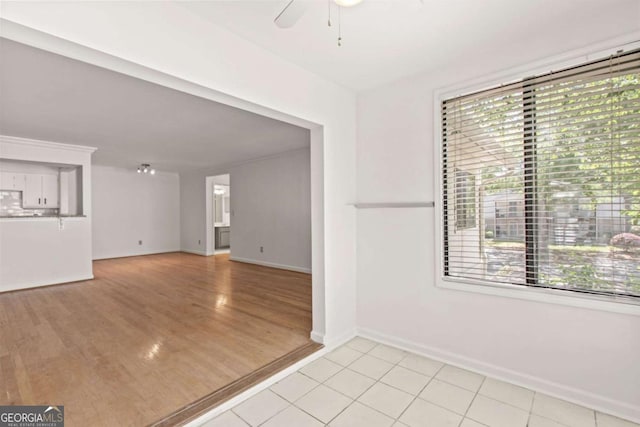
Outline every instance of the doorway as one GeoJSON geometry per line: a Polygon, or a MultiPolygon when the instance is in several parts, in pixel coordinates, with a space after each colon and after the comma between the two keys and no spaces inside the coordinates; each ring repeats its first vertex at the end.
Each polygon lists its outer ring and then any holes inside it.
{"type": "MultiPolygon", "coordinates": [[[[309,128],[311,136],[311,180],[313,219],[312,223],[313,265],[314,274],[313,278],[296,273],[279,270],[275,272],[299,280],[313,281],[312,286],[296,286],[295,289],[313,294],[313,324],[304,326],[303,337],[308,336],[308,328],[313,327],[311,335],[314,340],[323,341],[325,332],[325,306],[324,269],[324,155],[324,136],[322,126],[226,95],[207,88],[114,58],[105,56],[103,61],[98,51],[94,52],[87,48],[85,52],[91,52],[93,60],[89,63],[106,64],[128,75],[142,77],[149,82],[159,84],[216,102],[222,102],[273,118],[309,128]]],[[[207,240],[211,241],[211,255],[215,250],[215,221],[205,217],[207,209],[215,213],[215,208],[211,201],[214,197],[213,190],[208,192],[206,208],[202,196],[206,180],[201,178],[229,171],[221,168],[214,170],[190,170],[180,176],[181,190],[181,248],[187,253],[190,249],[199,255],[207,255],[207,240]]],[[[202,270],[208,280],[214,280],[222,275],[211,275],[211,263],[225,260],[226,256],[205,258],[184,254],[177,254],[181,257],[179,263],[158,263],[162,265],[178,265],[184,268],[184,273],[178,276],[181,281],[188,276],[192,282],[204,286],[203,295],[213,287],[216,294],[215,303],[207,307],[214,309],[212,316],[218,315],[216,310],[228,303],[225,296],[230,295],[229,286],[220,283],[215,284],[189,276],[193,272],[193,264],[198,263],[204,264],[202,270]]],[[[241,231],[241,199],[236,196],[243,194],[238,176],[233,172],[235,179],[236,208],[238,214],[235,218],[236,230],[241,231]]],[[[266,287],[278,298],[279,286],[293,283],[293,280],[275,280],[278,287],[266,287]]],[[[229,196],[229,246],[232,247],[231,224],[233,213],[232,201],[229,196]]],[[[177,302],[180,307],[190,306],[173,295],[171,299],[166,298],[159,300],[163,303],[177,302]]],[[[156,355],[162,343],[150,342],[148,354],[156,355]]],[[[189,286],[185,288],[190,297],[198,297],[189,286]]],[[[64,53],[66,49],[64,39],[60,48],[56,38],[55,43],[64,53]]],[[[279,343],[291,344],[291,339],[278,339],[279,343]]],[[[238,236],[236,231],[236,253],[240,248],[238,236]]],[[[202,338],[201,343],[208,344],[215,341],[202,338]]],[[[244,265],[237,263],[233,269],[241,269],[244,265]]],[[[290,324],[290,317],[285,316],[285,324],[290,324]]],[[[261,267],[245,266],[251,271],[261,267]]],[[[166,273],[152,275],[155,279],[168,273],[166,273]]],[[[279,318],[276,316],[265,316],[267,320],[279,318]]],[[[84,57],[85,49],[75,56],[84,57]]],[[[262,292],[262,287],[255,287],[257,291],[262,292]]],[[[270,327],[267,331],[272,334],[274,329],[270,327]]],[[[250,314],[250,308],[242,311],[250,314]]],[[[234,305],[229,303],[224,310],[234,305]]],[[[233,278],[231,274],[221,276],[233,278]]],[[[206,298],[202,296],[198,303],[206,298]]],[[[264,353],[262,346],[259,352],[264,353]]],[[[212,296],[210,291],[206,296],[212,296]]],[[[266,366],[262,360],[261,365],[266,366]]],[[[219,268],[219,272],[225,269],[219,268]]]]}
{"type": "MultiPolygon", "coordinates": [[[[233,93],[225,93],[225,84],[204,86],[118,57],[82,45],[79,39],[75,43],[6,20],[3,24],[3,34],[11,34],[14,41],[33,45],[37,39],[39,49],[50,51],[100,67],[189,94],[309,129],[311,142],[311,195],[312,217],[312,265],[313,323],[311,337],[318,342],[328,342],[337,340],[340,326],[354,314],[348,310],[344,314],[337,308],[345,306],[334,303],[344,299],[335,297],[349,291],[347,286],[343,292],[335,283],[341,282],[334,277],[352,276],[349,268],[328,267],[324,256],[331,254],[331,259],[336,258],[336,251],[325,247],[326,221],[335,224],[346,224],[354,218],[350,210],[334,204],[325,208],[325,185],[332,184],[332,180],[325,181],[325,168],[342,160],[334,155],[327,156],[326,139],[335,140],[350,134],[351,128],[329,115],[325,117],[322,108],[317,115],[310,109],[301,108],[299,115],[292,115],[289,108],[280,108],[284,104],[264,98],[261,104],[239,97],[233,93]],[[335,134],[325,135],[325,123],[321,121],[309,121],[308,116],[326,118],[335,134]],[[325,286],[325,273],[332,277],[331,298],[327,299],[329,287],[325,286]],[[327,319],[334,316],[338,319],[330,332],[327,327],[327,319]]],[[[214,246],[210,226],[211,206],[209,192],[199,174],[191,187],[187,184],[188,174],[181,178],[181,189],[189,202],[181,212],[182,251],[196,253],[200,255],[212,255],[214,246]],[[202,203],[201,194],[206,192],[207,203],[202,203]],[[201,240],[205,240],[205,245],[201,246],[201,240]]],[[[331,241],[332,249],[348,237],[338,234],[331,241]]],[[[204,174],[206,178],[229,171],[218,169],[204,174]]],[[[341,194],[331,197],[339,198],[341,194]]]]}
{"type": "Polygon", "coordinates": [[[231,219],[232,215],[231,202],[231,195],[230,174],[222,174],[209,177],[207,180],[209,185],[207,186],[210,193],[211,207],[211,220],[210,227],[211,233],[210,240],[212,243],[212,251],[214,255],[226,253],[227,255],[231,250],[231,219]]]}

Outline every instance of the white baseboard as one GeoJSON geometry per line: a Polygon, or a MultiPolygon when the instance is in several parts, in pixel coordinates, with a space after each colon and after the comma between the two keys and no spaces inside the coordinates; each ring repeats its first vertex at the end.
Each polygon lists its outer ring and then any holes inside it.
{"type": "Polygon", "coordinates": [[[634,405],[622,402],[600,395],[511,370],[495,365],[459,355],[448,351],[406,340],[365,328],[359,328],[357,335],[428,357],[445,363],[476,372],[558,398],[605,413],[635,422],[640,422],[640,405],[634,405]]]}
{"type": "Polygon", "coordinates": [[[339,346],[353,339],[356,335],[356,331],[357,330],[353,329],[334,337],[332,336],[327,336],[326,334],[317,332],[312,330],[310,334],[310,339],[315,342],[320,343],[328,347],[334,348],[339,346]]]}
{"type": "Polygon", "coordinates": [[[333,348],[337,347],[347,342],[356,337],[357,333],[356,329],[350,330],[335,336],[325,334],[323,337],[323,345],[333,348]]]}
{"type": "Polygon", "coordinates": [[[0,284],[0,293],[19,290],[28,289],[46,286],[58,285],[75,282],[90,280],[94,279],[93,273],[89,275],[85,275],[71,276],[59,278],[51,280],[30,282],[23,283],[17,284],[12,284],[8,286],[0,284]]]}
{"type": "Polygon", "coordinates": [[[251,259],[246,258],[238,257],[231,255],[229,260],[259,265],[274,268],[282,269],[287,270],[304,273],[311,274],[312,272],[310,268],[307,268],[280,264],[263,261],[251,259]]]}
{"type": "Polygon", "coordinates": [[[179,248],[175,249],[171,249],[153,250],[137,252],[129,252],[125,253],[113,254],[93,258],[93,261],[100,260],[109,259],[113,259],[129,257],[150,255],[177,252],[182,252],[179,248]]]}
{"type": "Polygon", "coordinates": [[[211,255],[206,252],[207,251],[197,250],[181,249],[178,251],[182,252],[194,254],[204,256],[208,256],[211,255]]]}
{"type": "Polygon", "coordinates": [[[324,335],[325,334],[314,331],[311,331],[310,335],[310,339],[315,342],[322,344],[324,344],[324,335]]]}

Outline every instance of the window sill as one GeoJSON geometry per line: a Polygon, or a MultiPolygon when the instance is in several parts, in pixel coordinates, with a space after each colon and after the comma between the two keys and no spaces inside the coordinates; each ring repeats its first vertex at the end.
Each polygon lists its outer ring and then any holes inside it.
{"type": "Polygon", "coordinates": [[[545,303],[562,305],[580,308],[640,316],[640,301],[636,302],[625,297],[612,297],[584,294],[574,294],[570,291],[566,291],[554,289],[535,288],[516,285],[498,284],[490,284],[469,280],[445,278],[441,277],[437,284],[438,287],[453,290],[478,293],[483,294],[545,303]]]}

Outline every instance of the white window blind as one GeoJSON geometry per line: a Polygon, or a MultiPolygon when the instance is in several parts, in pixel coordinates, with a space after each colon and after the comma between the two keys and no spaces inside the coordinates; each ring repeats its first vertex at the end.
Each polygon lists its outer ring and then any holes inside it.
{"type": "Polygon", "coordinates": [[[476,283],[499,283],[560,289],[581,292],[640,298],[640,51],[634,51],[569,69],[524,79],[518,82],[442,101],[443,269],[446,278],[475,279],[476,283]]]}

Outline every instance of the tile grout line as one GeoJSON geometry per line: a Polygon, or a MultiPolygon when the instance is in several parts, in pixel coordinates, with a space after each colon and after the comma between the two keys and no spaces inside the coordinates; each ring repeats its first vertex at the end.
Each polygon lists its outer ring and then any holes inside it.
{"type": "MultiPolygon", "coordinates": [[[[295,404],[295,403],[287,401],[288,405],[288,406],[263,422],[257,427],[262,426],[279,414],[285,410],[291,407],[292,407],[301,411],[308,415],[319,422],[324,425],[326,425],[324,422],[313,415],[309,413],[295,404]]],[[[305,396],[312,391],[310,389],[310,391],[299,398],[300,399],[304,396],[305,396]]],[[[317,388],[317,386],[313,388],[317,388]]]]}
{"type": "MultiPolygon", "coordinates": [[[[326,382],[333,378],[348,368],[353,363],[358,360],[367,353],[364,353],[349,346],[347,343],[343,344],[352,350],[360,353],[360,356],[348,365],[344,366],[328,358],[324,355],[317,360],[324,359],[339,366],[342,368],[321,382],[300,371],[295,371],[318,383],[315,387],[304,394],[290,404],[296,408],[307,414],[321,423],[326,426],[330,424],[338,416],[352,405],[356,400],[345,394],[326,385],[326,382]],[[321,385],[323,385],[331,390],[344,396],[352,401],[327,423],[324,422],[297,405],[295,404],[303,398],[319,387],[321,385]]],[[[371,351],[375,346],[368,350],[371,351]]],[[[351,370],[349,371],[356,372],[351,370]]]]}
{"type": "MultiPolygon", "coordinates": [[[[480,424],[484,426],[486,425],[475,420],[470,418],[466,415],[471,405],[475,399],[475,397],[479,394],[479,390],[474,392],[466,388],[439,378],[436,378],[437,373],[442,369],[447,366],[453,367],[459,369],[463,368],[458,368],[453,365],[449,365],[445,363],[438,371],[433,377],[432,379],[463,390],[474,393],[474,396],[468,406],[463,416],[463,420],[467,418],[480,424]]],[[[440,404],[433,402],[425,398],[423,398],[418,395],[417,398],[440,408],[444,409],[457,415],[461,415],[460,413],[456,412],[449,408],[445,407],[440,404]]],[[[487,396],[481,395],[497,402],[507,404],[504,402],[502,402],[495,399],[492,399],[487,396]]],[[[482,385],[487,377],[484,377],[483,382],[480,384],[482,385]]]]}
{"type": "MultiPolygon", "coordinates": [[[[382,375],[379,379],[375,379],[363,374],[353,370],[349,369],[351,371],[359,374],[376,381],[375,383],[362,393],[355,399],[352,401],[357,402],[386,416],[390,417],[390,414],[386,414],[368,405],[364,402],[359,401],[358,399],[377,383],[380,383],[394,389],[407,394],[411,395],[413,393],[408,393],[407,391],[400,389],[390,384],[385,383],[382,380],[393,368],[398,367],[408,370],[413,373],[421,375],[426,377],[427,376],[423,373],[400,365],[401,362],[411,355],[415,355],[416,354],[407,351],[401,350],[404,354],[404,357],[394,364],[389,361],[373,355],[366,353],[364,354],[368,354],[372,357],[384,362],[394,365],[382,375]]],[[[455,387],[465,390],[470,391],[470,390],[442,379],[435,378],[440,372],[443,369],[447,366],[453,366],[439,361],[435,361],[442,364],[434,374],[430,376],[429,380],[426,385],[422,387],[420,391],[415,395],[407,407],[403,410],[399,416],[395,418],[391,417],[392,418],[400,423],[399,419],[406,411],[417,399],[421,399],[421,400],[450,412],[457,415],[462,415],[437,403],[421,398],[420,395],[424,390],[434,379],[455,387]]],[[[427,357],[416,355],[422,357],[429,360],[434,360],[427,357]]],[[[474,400],[479,391],[479,387],[474,396],[474,400]]],[[[483,380],[481,384],[482,385],[487,377],[483,376],[483,380]]],[[[466,418],[466,415],[463,415],[461,422],[466,418]]],[[[369,352],[374,351],[372,350],[379,346],[374,346],[369,352]]],[[[394,348],[383,344],[378,344],[387,347],[394,348]]],[[[348,366],[343,369],[348,369],[348,366]]],[[[470,408],[471,402],[469,406],[470,408]]]]}
{"type": "MultiPolygon", "coordinates": [[[[534,393],[534,397],[530,406],[531,409],[528,410],[505,401],[482,393],[480,393],[480,388],[477,393],[478,394],[483,397],[488,399],[508,406],[512,408],[532,414],[533,400],[534,402],[536,392],[532,390],[528,389],[524,387],[517,386],[508,382],[497,380],[505,383],[509,385],[515,386],[534,393]]],[[[541,416],[544,418],[554,421],[557,423],[559,422],[547,417],[541,416]]],[[[537,414],[533,415],[542,416],[537,414]]],[[[485,379],[488,378],[490,377],[485,377],[485,379]]],[[[483,381],[484,384],[484,379],[483,381]]]]}
{"type": "Polygon", "coordinates": [[[396,420],[400,422],[400,419],[405,413],[413,404],[419,397],[419,396],[428,386],[435,378],[438,373],[444,368],[445,364],[442,364],[442,365],[434,374],[420,391],[414,398],[410,403],[401,413],[396,420]]]}
{"type": "MultiPolygon", "coordinates": [[[[258,427],[263,425],[267,423],[269,421],[274,418],[278,415],[283,412],[291,406],[291,403],[287,400],[280,396],[269,388],[265,390],[267,390],[274,394],[285,401],[288,405],[283,408],[265,420],[257,424],[258,427]]],[[[249,425],[251,426],[250,422],[249,425]]]]}
{"type": "MultiPolygon", "coordinates": [[[[232,408],[229,410],[248,426],[251,427],[251,424],[246,420],[239,414],[234,411],[235,407],[233,408],[232,408]]],[[[217,418],[223,414],[220,414],[217,418]]]]}
{"type": "Polygon", "coordinates": [[[473,418],[467,417],[469,410],[480,393],[480,389],[481,389],[485,382],[487,377],[485,376],[482,381],[480,385],[474,395],[466,410],[462,420],[460,424],[464,421],[465,418],[478,422],[479,424],[486,425],[483,423],[481,423],[473,418]]]}
{"type": "MultiPolygon", "coordinates": [[[[322,384],[326,387],[338,393],[351,399],[351,403],[344,408],[329,421],[325,426],[329,426],[331,422],[332,422],[356,402],[369,408],[369,406],[362,403],[356,400],[363,395],[379,381],[377,381],[367,388],[355,398],[352,398],[337,390],[336,390],[325,384],[328,380],[334,377],[339,373],[347,369],[351,372],[361,375],[365,377],[373,380],[373,378],[348,368],[350,366],[365,355],[367,355],[378,345],[375,345],[366,352],[362,352],[347,345],[350,343],[344,344],[351,349],[360,353],[361,353],[359,357],[350,363],[338,372],[325,380],[322,384]]],[[[382,412],[375,410],[377,412],[382,414],[382,412]]]]}
{"type": "MultiPolygon", "coordinates": [[[[304,412],[308,414],[319,421],[325,426],[327,426],[337,417],[348,408],[355,402],[352,398],[324,384],[329,380],[334,377],[347,368],[343,367],[340,371],[326,379],[324,382],[319,384],[318,387],[323,384],[327,388],[350,399],[352,401],[337,414],[326,423],[313,415],[308,413],[308,412],[294,404],[297,408],[304,412]]],[[[302,399],[301,396],[298,400],[302,399]]]]}
{"type": "MultiPolygon", "coordinates": [[[[360,397],[366,393],[370,389],[377,384],[381,382],[381,379],[385,376],[395,367],[399,366],[399,363],[403,361],[407,357],[411,354],[403,350],[401,351],[406,354],[387,371],[373,384],[364,392],[358,397],[360,397]]],[[[399,422],[399,418],[413,401],[412,401],[401,413],[398,417],[393,417],[380,411],[375,408],[371,408],[370,406],[363,402],[358,402],[394,420],[399,422]]],[[[397,388],[385,383],[381,383],[390,387],[403,392],[406,393],[406,391],[397,388]]],[[[382,360],[388,363],[392,363],[391,362],[378,358],[372,355],[372,357],[382,360]]]]}
{"type": "MultiPolygon", "coordinates": [[[[407,392],[391,385],[380,381],[381,379],[391,371],[394,367],[398,367],[400,362],[401,362],[412,353],[402,350],[403,356],[399,361],[394,363],[370,354],[369,353],[379,346],[384,345],[384,346],[396,350],[400,350],[380,343],[378,344],[372,347],[368,352],[364,353],[359,357],[341,370],[326,380],[321,384],[324,384],[331,378],[346,369],[369,379],[374,380],[373,384],[367,388],[354,399],[337,390],[334,389],[327,385],[325,386],[353,400],[352,402],[333,418],[329,423],[337,418],[342,413],[348,409],[353,403],[357,402],[362,405],[377,412],[382,415],[390,418],[395,421],[399,421],[398,417],[393,417],[374,408],[364,402],[357,400],[377,384],[380,383],[399,391],[411,395],[407,392]],[[382,374],[379,379],[373,378],[359,372],[358,372],[348,368],[358,360],[362,358],[364,355],[368,355],[376,359],[392,365],[389,369],[382,374]]],[[[415,371],[405,368],[413,372],[424,375],[415,371]]],[[[352,350],[359,351],[350,347],[352,350]]],[[[348,346],[348,343],[344,345],[348,346]]],[[[416,399],[414,398],[412,402],[416,399]]]]}
{"type": "Polygon", "coordinates": [[[534,391],[533,393],[533,397],[532,397],[530,406],[529,407],[529,414],[527,422],[527,427],[531,426],[530,425],[533,414],[533,408],[535,401],[535,397],[536,399],[537,392],[534,391]]]}
{"type": "MultiPolygon", "coordinates": [[[[532,401],[531,407],[530,416],[534,416],[547,420],[551,421],[561,426],[562,427],[572,427],[568,425],[555,419],[549,417],[549,416],[536,413],[533,412],[533,408],[535,401],[536,396],[539,394],[545,394],[543,393],[539,393],[535,391],[534,392],[534,398],[532,401]]],[[[594,413],[594,417],[596,412],[596,410],[592,410],[594,413]]],[[[591,409],[584,407],[587,409],[591,410],[591,409]]],[[[595,427],[595,423],[594,426],[595,427]]]]}
{"type": "MultiPolygon", "coordinates": [[[[381,414],[394,420],[396,420],[396,418],[392,417],[389,415],[382,412],[377,409],[370,406],[363,402],[358,400],[361,397],[377,384],[380,383],[380,379],[393,369],[396,365],[392,365],[392,367],[384,373],[382,375],[379,379],[372,378],[366,375],[356,371],[350,370],[351,371],[361,375],[367,378],[374,380],[374,383],[372,384],[368,387],[353,400],[352,405],[354,401],[381,414]]],[[[376,356],[371,355],[370,356],[388,363],[392,363],[381,359],[374,357],[376,356]]],[[[369,352],[376,348],[378,346],[374,346],[373,348],[369,350],[369,352]]],[[[365,353],[365,355],[369,355],[369,353],[365,353]]],[[[351,363],[355,363],[355,360],[354,362],[351,363]]],[[[347,368],[344,369],[348,369],[348,366],[347,368]]],[[[346,407],[345,410],[347,409],[346,407]]]]}
{"type": "MultiPolygon", "coordinates": [[[[300,410],[306,414],[317,420],[322,424],[326,426],[332,421],[335,417],[330,420],[329,423],[326,423],[307,411],[296,404],[300,400],[322,385],[323,385],[331,390],[336,392],[350,399],[350,397],[324,384],[329,380],[334,377],[347,368],[338,364],[342,368],[332,375],[331,375],[322,382],[320,382],[299,371],[295,371],[319,383],[313,388],[306,393],[301,396],[293,402],[291,402],[291,405],[300,410]]],[[[340,413],[350,406],[354,402],[353,401],[343,409],[340,413]]],[[[323,356],[317,360],[319,360],[325,357],[323,356]]],[[[332,363],[336,362],[331,361],[332,363]]]]}

